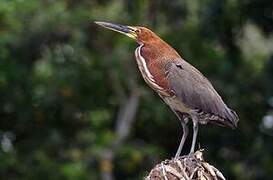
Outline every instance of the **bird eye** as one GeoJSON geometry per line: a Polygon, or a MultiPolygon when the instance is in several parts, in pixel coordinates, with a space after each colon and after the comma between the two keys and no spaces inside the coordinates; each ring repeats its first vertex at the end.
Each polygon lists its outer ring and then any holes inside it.
{"type": "Polygon", "coordinates": [[[136,29],[135,31],[138,35],[141,31],[140,29],[136,29]]]}

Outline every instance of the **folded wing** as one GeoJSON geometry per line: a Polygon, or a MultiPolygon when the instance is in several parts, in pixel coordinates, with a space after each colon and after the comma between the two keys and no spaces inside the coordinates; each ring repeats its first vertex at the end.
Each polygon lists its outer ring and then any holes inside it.
{"type": "Polygon", "coordinates": [[[167,74],[166,78],[167,78],[170,87],[174,92],[178,99],[182,101],[185,104],[192,109],[205,114],[211,115],[211,122],[230,127],[234,128],[237,126],[238,118],[237,114],[232,110],[228,108],[219,95],[215,90],[209,81],[195,68],[187,62],[182,59],[181,60],[168,63],[165,67],[167,74]]]}

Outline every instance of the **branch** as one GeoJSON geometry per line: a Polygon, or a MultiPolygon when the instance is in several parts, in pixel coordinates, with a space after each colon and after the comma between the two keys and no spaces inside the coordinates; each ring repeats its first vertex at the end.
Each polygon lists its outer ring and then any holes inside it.
{"type": "Polygon", "coordinates": [[[129,134],[132,124],[135,118],[134,118],[136,114],[139,103],[139,92],[137,89],[133,89],[131,94],[127,101],[122,105],[118,114],[116,126],[116,139],[114,143],[115,148],[116,147],[123,143],[129,134]]]}
{"type": "Polygon", "coordinates": [[[117,148],[124,143],[124,141],[128,136],[132,125],[135,118],[134,119],[139,103],[139,91],[136,89],[132,90],[130,97],[126,100],[126,101],[121,107],[118,114],[115,132],[116,137],[112,145],[109,149],[105,149],[101,154],[101,159],[100,163],[101,175],[103,180],[113,180],[114,178],[112,173],[113,165],[113,161],[117,148]]]}
{"type": "MultiPolygon", "coordinates": [[[[113,169],[113,161],[115,157],[117,149],[121,147],[128,136],[134,121],[139,104],[140,95],[140,91],[136,80],[134,75],[129,75],[128,78],[127,88],[130,90],[130,96],[126,95],[126,91],[118,77],[117,71],[111,64],[107,64],[107,69],[109,74],[109,78],[113,87],[112,87],[119,101],[119,107],[114,133],[115,138],[112,143],[111,146],[100,153],[100,160],[101,180],[114,180],[113,169]]],[[[135,71],[131,68],[133,67],[128,64],[130,63],[125,63],[124,66],[128,66],[126,67],[127,75],[135,71]]]]}

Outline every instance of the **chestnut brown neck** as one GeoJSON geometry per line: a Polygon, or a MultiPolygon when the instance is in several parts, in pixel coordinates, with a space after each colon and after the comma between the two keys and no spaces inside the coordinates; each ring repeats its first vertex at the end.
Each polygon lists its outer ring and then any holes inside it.
{"type": "Polygon", "coordinates": [[[176,59],[181,58],[179,54],[169,45],[166,42],[159,38],[155,38],[157,39],[151,39],[151,40],[144,43],[143,42],[143,46],[141,49],[141,54],[142,56],[145,60],[147,64],[152,63],[152,61],[157,61],[168,62],[168,60],[176,59]]]}

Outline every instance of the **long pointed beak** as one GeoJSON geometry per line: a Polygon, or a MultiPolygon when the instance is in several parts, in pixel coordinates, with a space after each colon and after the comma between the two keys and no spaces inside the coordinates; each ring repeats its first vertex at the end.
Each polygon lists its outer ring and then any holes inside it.
{"type": "Polygon", "coordinates": [[[95,23],[105,28],[121,33],[126,35],[131,38],[136,39],[137,37],[136,31],[136,27],[128,26],[117,24],[106,22],[95,21],[94,23],[95,23]]]}

